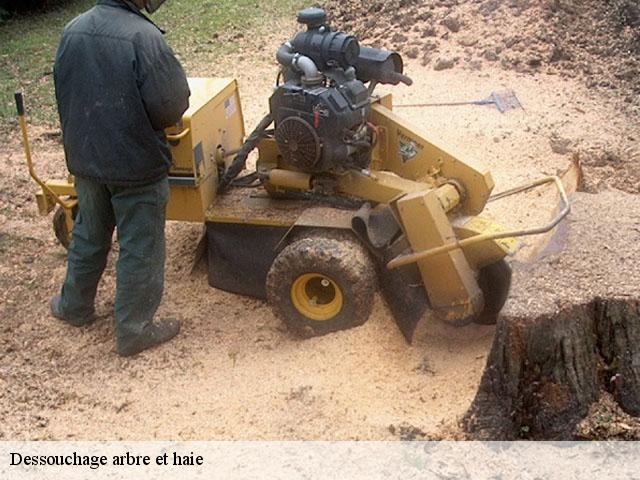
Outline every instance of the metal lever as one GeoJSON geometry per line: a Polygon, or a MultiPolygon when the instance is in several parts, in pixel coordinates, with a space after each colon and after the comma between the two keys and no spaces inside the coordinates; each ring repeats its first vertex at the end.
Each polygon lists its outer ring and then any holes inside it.
{"type": "Polygon", "coordinates": [[[187,128],[177,134],[168,134],[166,137],[169,142],[178,142],[183,138],[185,138],[190,132],[190,130],[191,129],[187,128]]]}

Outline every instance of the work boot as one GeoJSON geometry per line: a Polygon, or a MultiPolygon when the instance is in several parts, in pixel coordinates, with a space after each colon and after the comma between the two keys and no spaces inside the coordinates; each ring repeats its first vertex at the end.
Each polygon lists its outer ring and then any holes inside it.
{"type": "Polygon", "coordinates": [[[95,319],[95,314],[91,314],[86,317],[82,318],[74,318],[66,316],[62,313],[61,304],[61,296],[58,295],[51,298],[50,303],[50,311],[52,315],[56,318],[65,322],[66,323],[76,327],[80,327],[88,325],[92,323],[95,319]]]}
{"type": "Polygon", "coordinates": [[[138,336],[133,338],[129,337],[122,340],[118,339],[118,352],[120,356],[127,357],[135,355],[143,351],[154,347],[166,342],[176,336],[180,330],[180,321],[172,319],[165,319],[154,324],[150,324],[143,333],[138,336]]]}

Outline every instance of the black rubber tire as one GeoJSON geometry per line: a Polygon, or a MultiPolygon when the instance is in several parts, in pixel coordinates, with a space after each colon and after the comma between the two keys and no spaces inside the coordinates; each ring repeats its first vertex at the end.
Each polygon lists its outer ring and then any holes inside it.
{"type": "Polygon", "coordinates": [[[484,296],[484,307],[482,312],[474,319],[474,323],[485,325],[492,325],[496,324],[499,314],[507,300],[511,283],[512,271],[508,263],[504,259],[482,268],[479,273],[478,280],[478,284],[482,291],[484,296]]]}
{"type": "MultiPolygon", "coordinates": [[[[56,210],[53,217],[53,227],[55,235],[61,245],[66,249],[68,249],[71,241],[71,236],[66,224],[65,212],[63,208],[59,206],[56,210]]],[[[75,221],[78,210],[77,206],[72,209],[72,216],[75,221]]]]}
{"type": "Polygon", "coordinates": [[[366,250],[352,235],[329,231],[323,232],[309,233],[293,242],[283,249],[273,262],[267,277],[266,289],[268,301],[276,314],[294,334],[304,338],[323,335],[333,332],[352,328],[364,324],[371,314],[377,281],[374,265],[366,250]],[[292,297],[292,288],[297,279],[312,273],[321,274],[331,279],[342,293],[342,309],[331,318],[319,321],[304,315],[294,304],[292,297]]]}

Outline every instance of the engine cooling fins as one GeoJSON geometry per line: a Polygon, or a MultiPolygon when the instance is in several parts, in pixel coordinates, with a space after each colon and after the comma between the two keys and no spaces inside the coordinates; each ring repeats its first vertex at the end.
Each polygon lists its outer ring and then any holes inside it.
{"type": "Polygon", "coordinates": [[[321,144],[320,139],[311,125],[303,119],[298,117],[287,117],[276,127],[275,136],[280,152],[287,163],[294,165],[300,168],[311,170],[315,167],[320,158],[321,152],[321,144]]]}

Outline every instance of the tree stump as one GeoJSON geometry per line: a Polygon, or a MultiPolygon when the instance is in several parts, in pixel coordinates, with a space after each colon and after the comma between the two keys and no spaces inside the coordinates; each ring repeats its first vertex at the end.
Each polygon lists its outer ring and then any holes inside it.
{"type": "Polygon", "coordinates": [[[567,221],[561,225],[545,249],[533,263],[515,265],[512,291],[498,323],[494,340],[477,394],[463,421],[465,429],[474,439],[571,439],[577,422],[582,420],[604,389],[610,392],[623,410],[632,415],[640,416],[640,256],[640,196],[611,191],[594,195],[578,193],[572,197],[573,210],[567,221]]]}

